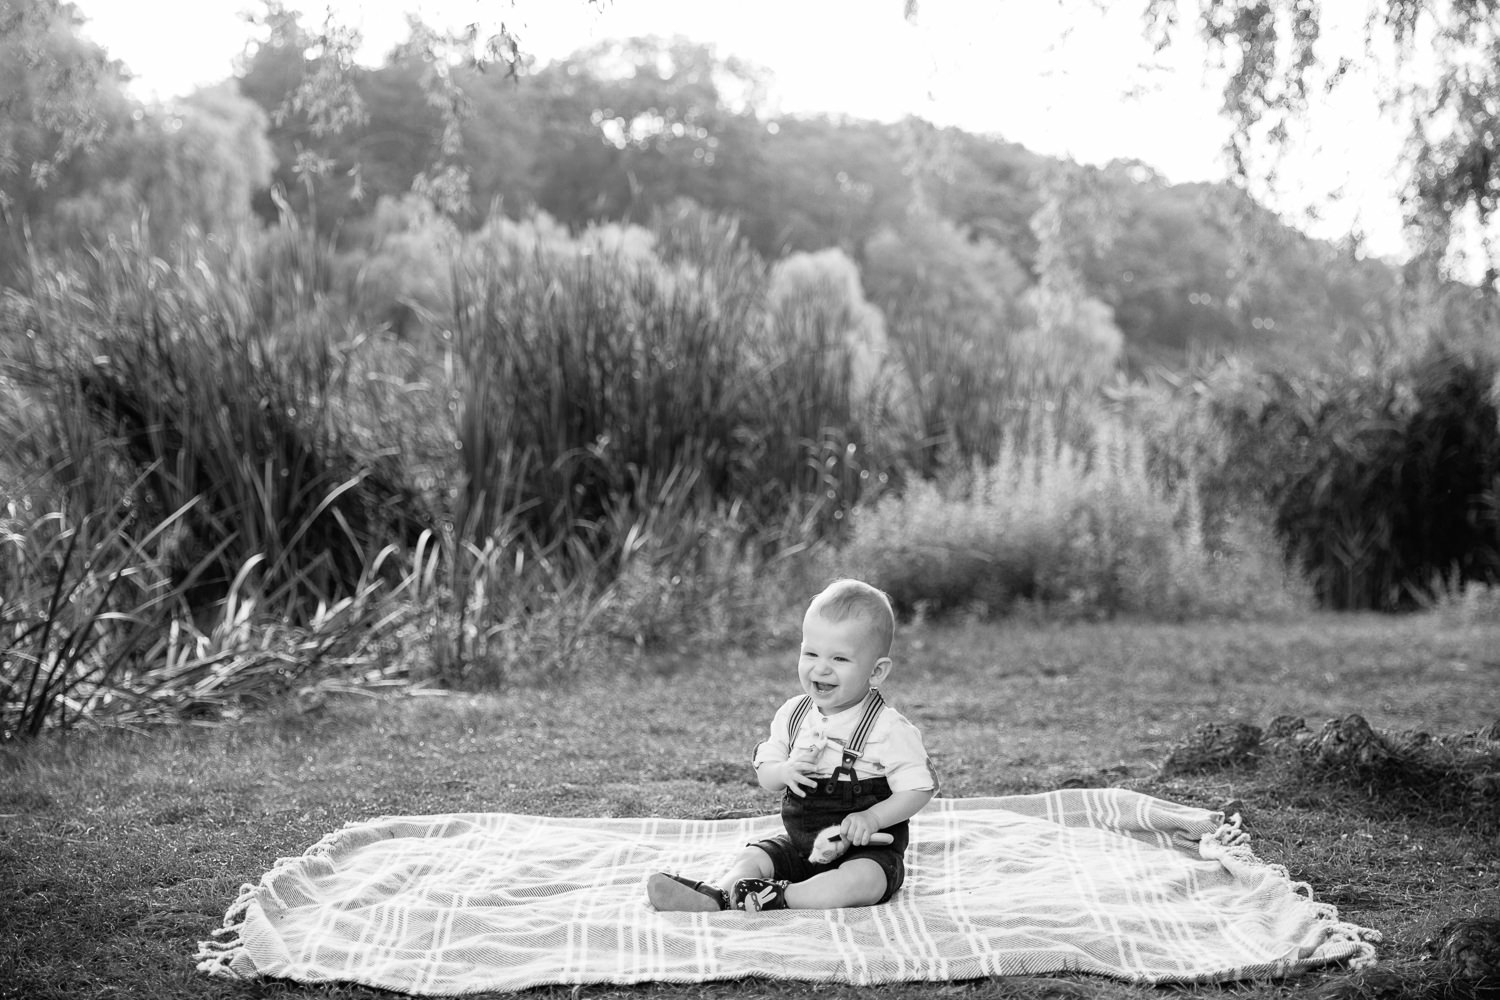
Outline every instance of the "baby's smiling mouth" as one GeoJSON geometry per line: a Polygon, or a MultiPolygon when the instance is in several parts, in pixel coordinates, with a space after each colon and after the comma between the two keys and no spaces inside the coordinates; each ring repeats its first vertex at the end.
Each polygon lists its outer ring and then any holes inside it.
{"type": "Polygon", "coordinates": [[[816,692],[825,694],[830,692],[835,689],[837,684],[813,681],[812,686],[816,692]]]}

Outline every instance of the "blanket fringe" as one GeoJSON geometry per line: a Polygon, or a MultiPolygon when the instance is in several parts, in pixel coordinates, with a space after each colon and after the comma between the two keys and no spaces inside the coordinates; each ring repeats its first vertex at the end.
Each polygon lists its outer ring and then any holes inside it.
{"type": "Polygon", "coordinates": [[[1285,866],[1265,861],[1256,855],[1250,845],[1250,836],[1242,828],[1242,815],[1235,813],[1224,821],[1214,832],[1203,835],[1200,841],[1200,857],[1216,860],[1232,859],[1245,866],[1265,869],[1288,882],[1293,893],[1305,900],[1315,918],[1323,924],[1327,939],[1352,944],[1356,951],[1345,961],[1349,968],[1358,969],[1374,965],[1377,960],[1375,944],[1383,939],[1379,931],[1342,920],[1335,905],[1316,901],[1309,882],[1292,880],[1285,866]]]}
{"type": "Polygon", "coordinates": [[[258,886],[252,883],[244,883],[236,899],[226,912],[222,926],[213,930],[211,939],[199,941],[195,956],[197,970],[217,978],[240,980],[254,977],[242,975],[233,968],[235,960],[246,951],[241,933],[250,905],[255,900],[258,886]],[[228,940],[216,940],[227,936],[228,940]]]}
{"type": "Polygon", "coordinates": [[[243,883],[235,901],[228,907],[220,927],[213,930],[210,939],[199,941],[195,957],[197,970],[214,977],[232,980],[256,979],[257,973],[242,974],[234,968],[234,962],[247,951],[241,934],[251,905],[258,900],[284,909],[285,905],[272,887],[278,874],[310,857],[323,857],[328,855],[357,823],[348,823],[340,829],[325,835],[300,855],[279,858],[259,883],[243,883]]]}

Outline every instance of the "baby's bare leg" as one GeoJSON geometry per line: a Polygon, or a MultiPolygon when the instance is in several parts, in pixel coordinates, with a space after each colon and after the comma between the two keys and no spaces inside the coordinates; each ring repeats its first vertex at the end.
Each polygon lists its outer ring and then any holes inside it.
{"type": "Polygon", "coordinates": [[[868,858],[855,858],[832,870],[820,873],[802,882],[791,884],[786,888],[785,897],[788,908],[805,909],[825,909],[873,905],[879,902],[887,887],[886,872],[876,861],[868,858]]]}
{"type": "Polygon", "coordinates": [[[754,878],[771,879],[774,873],[774,865],[769,855],[759,847],[751,845],[744,848],[736,858],[720,884],[731,891],[738,880],[745,878],[754,878]]]}

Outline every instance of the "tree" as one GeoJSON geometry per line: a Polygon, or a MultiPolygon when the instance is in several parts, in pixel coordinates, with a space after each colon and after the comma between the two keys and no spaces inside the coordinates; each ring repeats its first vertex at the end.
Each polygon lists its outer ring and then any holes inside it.
{"type": "Polygon", "coordinates": [[[81,20],[74,6],[61,0],[0,0],[0,219],[7,237],[0,245],[0,282],[4,282],[23,252],[21,241],[26,221],[46,213],[58,199],[74,192],[78,159],[98,145],[111,125],[129,114],[122,88],[120,66],[108,59],[104,51],[76,34],[81,20]]]}
{"type": "Polygon", "coordinates": [[[767,173],[775,179],[755,210],[761,223],[747,228],[767,241],[761,251],[770,255],[796,250],[811,251],[830,246],[842,246],[862,265],[866,244],[880,232],[902,227],[912,198],[913,182],[903,171],[897,134],[901,126],[820,116],[778,119],[764,143],[767,173]]]}
{"type": "Polygon", "coordinates": [[[745,192],[754,190],[761,157],[761,127],[756,111],[762,85],[758,69],[735,59],[720,59],[711,47],[677,38],[636,38],[604,42],[541,71],[523,83],[537,92],[543,126],[535,165],[542,182],[537,194],[539,206],[567,224],[576,226],[598,219],[624,219],[641,224],[677,198],[687,198],[713,211],[736,213],[750,206],[745,192]]]}
{"type": "Polygon", "coordinates": [[[88,158],[92,177],[86,187],[55,205],[50,222],[57,230],[54,243],[67,243],[79,236],[98,237],[110,233],[123,235],[144,216],[148,220],[152,248],[160,252],[190,228],[202,234],[226,234],[250,219],[253,194],[268,185],[274,161],[265,134],[267,118],[258,106],[238,93],[232,82],[204,88],[167,107],[136,110],[128,124],[113,130],[88,158]]]}
{"type": "MultiPolygon", "coordinates": [[[[1500,252],[1493,219],[1500,202],[1500,0],[1376,0],[1366,26],[1365,56],[1372,57],[1378,43],[1389,42],[1398,65],[1388,76],[1385,98],[1414,124],[1406,153],[1405,214],[1419,238],[1423,258],[1435,263],[1454,245],[1461,219],[1472,218],[1482,238],[1487,266],[1487,286],[1493,290],[1500,279],[1500,252]],[[1417,62],[1431,62],[1430,75],[1418,71],[1417,62]]],[[[1321,57],[1325,11],[1316,0],[1196,0],[1195,29],[1228,70],[1222,110],[1234,127],[1228,151],[1242,178],[1257,168],[1255,150],[1285,143],[1316,87],[1336,88],[1358,56],[1343,55],[1330,66],[1321,57]]],[[[1146,36],[1163,47],[1181,34],[1182,0],[1142,0],[1146,36]]],[[[501,24],[486,46],[512,68],[520,63],[522,41],[501,24]]],[[[901,0],[901,17],[918,20],[922,6],[915,0],[901,0]]]]}
{"type": "Polygon", "coordinates": [[[0,0],[0,208],[17,203],[31,191],[42,189],[72,157],[96,144],[105,131],[107,119],[100,105],[101,90],[118,92],[120,68],[108,59],[102,49],[81,39],[75,30],[82,23],[74,6],[59,0],[0,0]]]}
{"type": "MultiPolygon", "coordinates": [[[[359,137],[349,134],[369,119],[358,83],[367,72],[354,66],[351,56],[359,37],[328,22],[320,34],[303,28],[298,13],[286,9],[278,0],[265,0],[265,12],[257,21],[268,30],[268,38],[255,49],[238,81],[242,93],[260,106],[269,118],[276,166],[273,182],[297,212],[330,225],[350,213],[352,204],[362,200],[363,191],[354,151],[359,137]]],[[[268,190],[258,196],[255,207],[262,216],[274,219],[279,210],[268,190]]]]}
{"type": "MultiPolygon", "coordinates": [[[[1404,200],[1407,219],[1418,237],[1420,256],[1434,266],[1453,248],[1459,225],[1466,216],[1476,225],[1486,256],[1486,286],[1493,294],[1500,279],[1500,254],[1494,222],[1500,202],[1500,0],[1374,0],[1366,22],[1364,59],[1375,58],[1378,42],[1389,41],[1396,61],[1381,98],[1413,123],[1406,151],[1404,200]],[[1431,65],[1430,75],[1419,72],[1418,62],[1431,65]]],[[[1308,106],[1308,95],[1317,88],[1336,89],[1356,58],[1345,54],[1329,67],[1320,52],[1325,14],[1317,0],[1197,0],[1197,30],[1228,69],[1222,110],[1233,126],[1229,152],[1242,177],[1252,169],[1253,153],[1259,146],[1283,144],[1308,106]]],[[[1171,44],[1181,29],[1180,0],[1146,0],[1144,11],[1148,34],[1161,46],[1171,44]]]]}

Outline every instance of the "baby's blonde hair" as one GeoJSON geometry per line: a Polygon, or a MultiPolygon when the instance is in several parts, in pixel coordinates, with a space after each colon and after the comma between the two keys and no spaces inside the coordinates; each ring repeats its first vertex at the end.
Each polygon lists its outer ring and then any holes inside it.
{"type": "Polygon", "coordinates": [[[869,623],[877,641],[878,657],[889,657],[894,637],[895,617],[890,599],[884,592],[860,580],[846,578],[836,580],[813,598],[809,608],[830,621],[840,622],[856,616],[869,623]]]}

